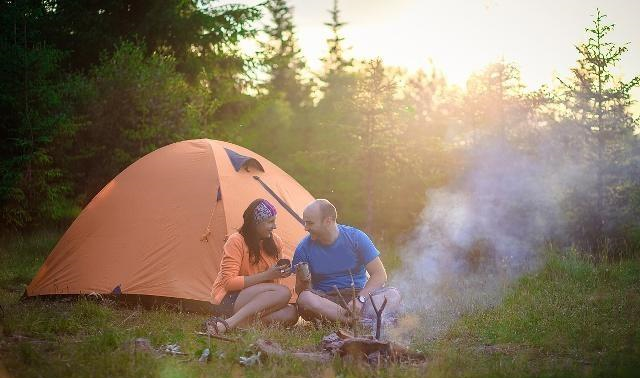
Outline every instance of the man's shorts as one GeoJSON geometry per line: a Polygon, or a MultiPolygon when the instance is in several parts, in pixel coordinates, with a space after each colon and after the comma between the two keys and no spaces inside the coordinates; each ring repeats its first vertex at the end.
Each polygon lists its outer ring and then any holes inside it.
{"type": "MultiPolygon", "coordinates": [[[[350,288],[344,288],[337,291],[335,290],[329,292],[325,292],[318,290],[311,289],[312,292],[324,298],[328,299],[344,308],[345,308],[348,303],[353,300],[354,290],[350,288]],[[341,299],[340,294],[344,300],[341,299]]],[[[355,288],[355,295],[359,295],[358,294],[363,288],[355,288]]]]}
{"type": "MultiPolygon", "coordinates": [[[[340,294],[342,295],[343,301],[338,293],[334,290],[330,292],[326,292],[319,290],[309,289],[311,292],[323,298],[325,298],[339,305],[343,308],[346,308],[347,304],[353,300],[353,290],[350,288],[339,289],[340,294]]],[[[307,321],[311,321],[319,318],[315,313],[306,310],[298,306],[298,311],[300,316],[307,321]]],[[[398,290],[390,287],[383,287],[373,291],[370,295],[374,296],[379,295],[387,290],[398,290]]],[[[357,295],[363,288],[355,288],[355,294],[357,295]]],[[[366,301],[369,301],[368,296],[366,301]]]]}

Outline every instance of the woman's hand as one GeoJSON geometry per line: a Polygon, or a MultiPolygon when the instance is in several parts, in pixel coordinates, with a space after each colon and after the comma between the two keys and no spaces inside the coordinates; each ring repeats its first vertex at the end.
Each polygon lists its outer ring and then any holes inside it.
{"type": "Polygon", "coordinates": [[[244,288],[246,288],[260,283],[272,281],[277,279],[282,278],[288,277],[291,273],[290,267],[274,265],[266,270],[265,271],[248,276],[245,276],[244,281],[244,288]]]}
{"type": "Polygon", "coordinates": [[[275,265],[268,269],[264,272],[265,276],[268,280],[273,280],[287,277],[291,275],[291,271],[290,267],[275,265]]]}

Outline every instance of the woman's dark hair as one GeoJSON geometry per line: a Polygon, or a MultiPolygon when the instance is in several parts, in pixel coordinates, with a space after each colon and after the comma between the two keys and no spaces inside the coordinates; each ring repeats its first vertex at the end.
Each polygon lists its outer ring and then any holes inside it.
{"type": "Polygon", "coordinates": [[[250,262],[253,266],[258,263],[260,259],[260,243],[262,240],[262,246],[267,255],[277,258],[279,257],[279,252],[274,240],[273,237],[266,238],[261,240],[256,231],[256,223],[254,219],[254,213],[255,209],[262,200],[263,199],[256,199],[246,209],[243,214],[243,224],[240,229],[239,232],[243,237],[249,249],[250,262]]]}

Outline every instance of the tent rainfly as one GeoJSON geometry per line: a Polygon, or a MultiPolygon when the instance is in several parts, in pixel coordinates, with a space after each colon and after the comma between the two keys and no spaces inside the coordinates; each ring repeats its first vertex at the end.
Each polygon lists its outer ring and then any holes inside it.
{"type": "MultiPolygon", "coordinates": [[[[58,242],[26,290],[25,297],[89,294],[112,294],[127,299],[178,302],[186,308],[202,308],[211,302],[211,289],[217,274],[226,237],[241,227],[243,210],[256,198],[266,198],[278,209],[277,232],[285,243],[284,256],[290,259],[297,243],[306,235],[300,217],[303,209],[313,198],[299,183],[267,159],[243,147],[220,141],[200,139],[180,142],[163,147],[143,157],[124,170],[103,188],[84,209],[58,242]]],[[[293,287],[294,277],[289,277],[288,286],[293,287]]]]}

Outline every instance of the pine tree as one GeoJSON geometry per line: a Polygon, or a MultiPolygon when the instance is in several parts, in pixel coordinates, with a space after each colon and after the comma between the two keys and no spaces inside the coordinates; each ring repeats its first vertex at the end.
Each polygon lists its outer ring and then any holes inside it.
{"type": "Polygon", "coordinates": [[[394,203],[394,214],[386,218],[398,230],[406,231],[414,227],[413,221],[417,218],[425,205],[426,197],[414,193],[423,193],[427,187],[441,185],[448,177],[453,176],[456,168],[451,160],[448,145],[454,130],[458,124],[457,110],[455,106],[458,94],[455,90],[447,85],[444,75],[432,66],[430,71],[420,70],[408,78],[403,90],[401,118],[399,122],[404,129],[399,142],[403,147],[404,155],[395,181],[399,183],[397,191],[403,199],[394,203]]]}
{"type": "Polygon", "coordinates": [[[631,221],[627,216],[631,216],[638,222],[638,214],[628,214],[624,198],[626,189],[638,185],[637,175],[631,172],[637,171],[638,163],[633,152],[638,142],[634,132],[638,126],[638,120],[633,118],[629,110],[632,103],[631,90],[640,84],[640,77],[636,76],[627,83],[614,75],[613,69],[628,49],[626,45],[618,45],[608,40],[608,35],[614,28],[614,24],[605,24],[605,16],[598,9],[592,27],[586,29],[588,36],[587,42],[576,46],[579,56],[576,67],[572,69],[573,76],[567,81],[562,81],[565,89],[564,97],[566,106],[570,113],[572,124],[579,128],[582,138],[582,143],[578,145],[582,153],[582,157],[593,173],[595,183],[592,196],[583,203],[584,208],[580,217],[583,221],[583,237],[588,238],[595,242],[600,238],[613,235],[620,226],[631,221]]]}
{"type": "Polygon", "coordinates": [[[264,59],[270,78],[267,87],[268,91],[276,96],[281,95],[295,108],[309,105],[311,89],[309,83],[303,83],[302,74],[306,66],[295,38],[295,27],[293,21],[292,8],[288,6],[286,0],[271,0],[265,5],[272,18],[272,23],[265,26],[265,31],[269,40],[262,44],[264,59]]]}
{"type": "Polygon", "coordinates": [[[9,228],[20,228],[43,221],[56,220],[67,215],[62,208],[68,203],[69,191],[69,182],[62,174],[62,170],[52,151],[56,144],[65,142],[76,127],[71,115],[74,98],[72,89],[75,81],[64,74],[62,64],[64,52],[43,42],[41,37],[49,31],[42,27],[49,17],[47,6],[42,2],[3,2],[0,6],[0,141],[0,224],[9,228]]]}
{"type": "Polygon", "coordinates": [[[257,8],[232,5],[218,7],[215,0],[91,1],[56,0],[52,1],[5,1],[0,4],[0,141],[0,224],[18,228],[47,223],[71,216],[102,186],[129,163],[141,155],[166,143],[191,137],[220,137],[220,130],[225,127],[224,139],[246,113],[247,103],[240,81],[247,76],[245,60],[236,46],[241,38],[255,35],[251,23],[261,15],[257,8]]]}
{"type": "Polygon", "coordinates": [[[504,140],[510,139],[527,130],[527,123],[528,115],[533,109],[530,102],[530,98],[524,92],[524,85],[521,80],[519,68],[515,64],[500,60],[489,65],[479,72],[473,74],[467,83],[467,91],[463,111],[466,123],[470,128],[470,137],[475,143],[488,137],[504,140]]]}
{"type": "Polygon", "coordinates": [[[346,68],[352,66],[353,60],[345,58],[345,49],[343,45],[344,38],[341,34],[341,30],[347,23],[340,21],[340,11],[338,5],[338,0],[334,0],[333,8],[329,12],[331,15],[331,22],[323,24],[331,29],[331,38],[327,39],[328,49],[328,55],[322,59],[325,65],[325,79],[328,79],[333,76],[344,72],[346,68]]]}
{"type": "Polygon", "coordinates": [[[451,111],[446,109],[447,103],[452,102],[446,80],[443,74],[433,68],[429,73],[419,69],[414,75],[409,77],[403,91],[405,108],[408,110],[408,126],[414,136],[419,136],[423,137],[422,144],[429,144],[429,139],[442,138],[447,132],[447,127],[450,122],[445,114],[451,111]]]}
{"type": "Polygon", "coordinates": [[[328,51],[327,55],[322,59],[324,66],[323,72],[320,76],[320,80],[324,83],[323,93],[325,98],[333,98],[328,101],[341,101],[352,96],[352,91],[355,85],[355,75],[349,72],[349,68],[353,68],[353,59],[346,58],[345,54],[347,50],[344,46],[345,39],[342,35],[342,30],[346,23],[340,20],[340,13],[338,1],[334,0],[334,6],[329,12],[331,16],[331,21],[323,24],[331,29],[331,37],[326,40],[328,51]]]}
{"type": "Polygon", "coordinates": [[[76,70],[85,70],[99,62],[101,54],[113,52],[115,46],[124,40],[144,42],[147,55],[157,51],[169,52],[177,58],[179,71],[193,78],[197,76],[203,66],[211,65],[211,60],[203,62],[204,58],[214,56],[220,58],[219,67],[229,66],[230,62],[222,58],[228,58],[240,39],[253,36],[255,32],[250,23],[260,18],[260,13],[257,8],[238,5],[219,6],[217,0],[149,0],[145,1],[123,0],[80,1],[76,0],[39,1],[46,10],[46,18],[43,26],[47,31],[42,37],[48,45],[52,45],[66,52],[73,52],[65,57],[65,68],[76,70]]]}
{"type": "Polygon", "coordinates": [[[381,195],[381,189],[392,181],[388,179],[389,175],[397,170],[397,165],[401,159],[402,155],[399,137],[402,132],[401,124],[397,124],[399,105],[394,97],[396,92],[396,83],[387,73],[381,60],[374,60],[367,63],[364,71],[364,75],[358,82],[354,105],[359,121],[351,132],[357,149],[359,170],[364,173],[362,177],[362,187],[365,194],[366,208],[365,229],[371,233],[375,233],[375,217],[374,208],[381,208],[382,203],[389,200],[388,196],[381,195]]]}

